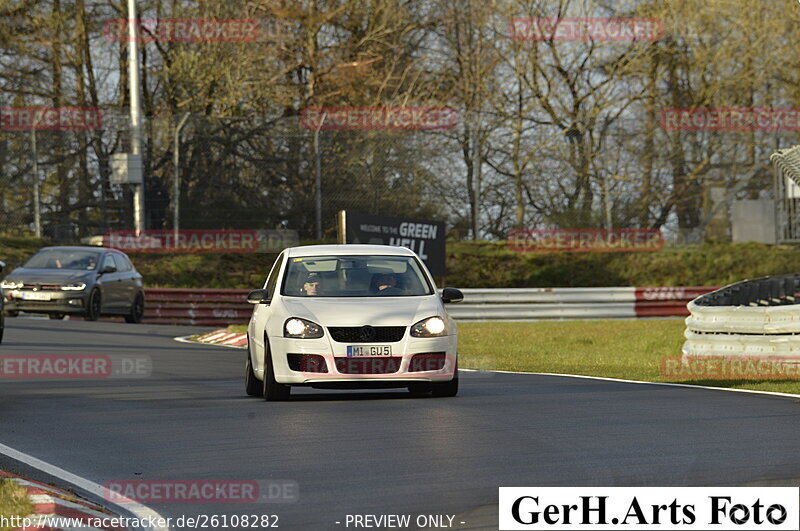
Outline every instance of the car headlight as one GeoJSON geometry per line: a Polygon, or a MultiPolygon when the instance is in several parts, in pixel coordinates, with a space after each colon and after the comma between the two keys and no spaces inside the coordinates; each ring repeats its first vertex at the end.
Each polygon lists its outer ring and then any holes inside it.
{"type": "Polygon", "coordinates": [[[72,283],[74,284],[69,284],[61,286],[61,290],[70,291],[81,291],[85,289],[87,284],[83,283],[72,283]]]}
{"type": "Polygon", "coordinates": [[[4,280],[0,283],[0,288],[5,289],[18,289],[23,287],[24,283],[20,281],[16,281],[4,280]]]}
{"type": "Polygon", "coordinates": [[[435,316],[434,317],[430,317],[418,322],[411,327],[411,337],[438,337],[446,335],[446,325],[444,321],[441,317],[435,316]]]}
{"type": "Polygon", "coordinates": [[[284,337],[306,339],[321,338],[323,335],[323,330],[321,326],[311,321],[299,318],[289,318],[284,325],[284,337]]]}

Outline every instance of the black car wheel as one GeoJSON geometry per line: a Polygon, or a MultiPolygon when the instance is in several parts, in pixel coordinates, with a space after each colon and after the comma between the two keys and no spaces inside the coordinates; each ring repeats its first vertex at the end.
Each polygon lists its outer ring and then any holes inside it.
{"type": "Polygon", "coordinates": [[[8,310],[3,312],[4,315],[10,317],[18,317],[19,313],[19,311],[13,310],[8,310]]]}
{"type": "Polygon", "coordinates": [[[95,321],[99,318],[100,314],[101,306],[101,294],[99,290],[95,287],[90,294],[88,300],[86,313],[83,318],[88,321],[95,321]]]}
{"type": "Polygon", "coordinates": [[[453,380],[446,382],[437,382],[432,384],[432,393],[433,397],[453,397],[457,395],[459,386],[458,373],[457,375],[457,368],[453,380]]]}
{"type": "Polygon", "coordinates": [[[124,317],[127,323],[141,323],[144,312],[144,296],[140,291],[136,296],[128,314],[124,317]]]}
{"type": "Polygon", "coordinates": [[[264,341],[265,357],[264,364],[263,395],[266,401],[280,401],[289,399],[291,390],[290,386],[278,383],[275,379],[274,374],[274,370],[268,340],[265,333],[264,341]]]}
{"type": "Polygon", "coordinates": [[[247,357],[245,369],[245,386],[247,395],[257,397],[263,397],[263,389],[262,382],[258,380],[255,376],[252,365],[250,353],[250,343],[248,335],[248,340],[247,357]]]}
{"type": "Polygon", "coordinates": [[[49,319],[56,320],[63,320],[66,314],[62,313],[50,313],[52,314],[48,314],[49,319]]]}
{"type": "Polygon", "coordinates": [[[4,316],[2,311],[0,311],[0,343],[2,343],[3,336],[4,332],[4,316]]]}

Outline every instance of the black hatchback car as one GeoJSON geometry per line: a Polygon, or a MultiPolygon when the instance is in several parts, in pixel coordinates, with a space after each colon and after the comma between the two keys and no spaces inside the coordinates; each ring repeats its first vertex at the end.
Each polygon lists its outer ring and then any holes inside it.
{"type": "Polygon", "coordinates": [[[115,249],[73,246],[69,247],[43,247],[21,267],[14,270],[0,283],[4,300],[6,315],[16,315],[20,311],[48,314],[51,319],[63,319],[66,314],[83,315],[86,320],[92,321],[103,315],[113,315],[124,316],[127,322],[136,323],[141,321],[144,311],[144,293],[141,275],[137,272],[127,255],[115,249]]]}

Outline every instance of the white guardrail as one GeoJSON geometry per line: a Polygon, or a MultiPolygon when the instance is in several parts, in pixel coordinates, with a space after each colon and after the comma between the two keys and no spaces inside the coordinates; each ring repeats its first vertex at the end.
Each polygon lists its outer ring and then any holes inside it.
{"type": "MultiPolygon", "coordinates": [[[[495,289],[470,288],[462,289],[465,298],[461,303],[448,305],[448,312],[459,320],[533,320],[556,319],[602,319],[677,316],[687,316],[686,303],[698,296],[716,289],[707,287],[611,287],[607,288],[559,288],[495,289]]],[[[252,306],[245,301],[248,290],[186,289],[150,288],[145,291],[146,300],[144,321],[150,323],[222,326],[247,322],[252,312],[252,306]]]]}
{"type": "Polygon", "coordinates": [[[448,305],[448,311],[456,320],[527,320],[550,319],[603,319],[649,317],[682,316],[687,314],[686,303],[698,295],[711,291],[715,288],[701,287],[658,287],[652,288],[613,287],[609,288],[541,288],[489,289],[469,288],[460,290],[464,293],[464,301],[458,304],[448,305]]]}
{"type": "Polygon", "coordinates": [[[686,319],[685,342],[682,349],[684,356],[697,357],[753,357],[800,358],[800,303],[800,275],[783,275],[739,282],[700,297],[688,304],[689,315],[686,319]]]}

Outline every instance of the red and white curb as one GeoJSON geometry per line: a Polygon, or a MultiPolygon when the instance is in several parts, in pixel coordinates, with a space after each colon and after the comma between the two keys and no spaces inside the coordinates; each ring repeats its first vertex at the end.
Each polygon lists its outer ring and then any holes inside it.
{"type": "Polygon", "coordinates": [[[74,529],[84,531],[120,531],[126,529],[122,527],[91,527],[85,523],[119,518],[117,515],[107,512],[104,508],[77,497],[69,492],[23,478],[0,470],[0,479],[9,479],[27,490],[28,499],[34,507],[34,513],[25,517],[32,526],[18,528],[14,531],[31,531],[35,530],[60,531],[70,531],[74,529]],[[77,525],[73,527],[53,527],[54,519],[62,522],[68,519],[77,525]]]}
{"type": "Polygon", "coordinates": [[[173,338],[177,341],[189,343],[200,343],[237,348],[247,348],[247,335],[242,333],[233,333],[224,329],[220,329],[195,337],[191,336],[179,337],[173,338]]]}

